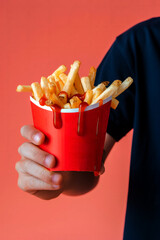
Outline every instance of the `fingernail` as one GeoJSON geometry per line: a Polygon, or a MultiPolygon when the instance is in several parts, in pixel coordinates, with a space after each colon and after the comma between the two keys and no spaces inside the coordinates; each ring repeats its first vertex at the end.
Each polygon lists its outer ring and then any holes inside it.
{"type": "Polygon", "coordinates": [[[55,160],[53,155],[47,155],[45,159],[45,166],[49,168],[53,168],[55,164],[55,160]]]}
{"type": "Polygon", "coordinates": [[[43,134],[42,133],[38,133],[34,135],[33,136],[33,140],[37,143],[39,143],[43,136],[43,134]]]}
{"type": "Polygon", "coordinates": [[[56,186],[56,184],[60,184],[60,183],[62,180],[62,176],[59,174],[54,174],[52,177],[52,181],[56,186]]]}

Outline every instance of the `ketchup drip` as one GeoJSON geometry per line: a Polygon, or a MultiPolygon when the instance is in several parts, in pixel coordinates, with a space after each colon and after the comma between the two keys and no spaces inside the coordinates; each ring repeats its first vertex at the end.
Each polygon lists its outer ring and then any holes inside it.
{"type": "Polygon", "coordinates": [[[58,105],[54,104],[54,105],[49,107],[52,109],[53,115],[53,124],[55,128],[60,129],[62,126],[61,110],[61,109],[58,105]]]}
{"type": "Polygon", "coordinates": [[[101,99],[97,102],[99,103],[99,107],[103,105],[103,100],[101,99]]]}
{"type": "Polygon", "coordinates": [[[85,108],[89,105],[85,102],[82,102],[79,106],[79,112],[78,125],[78,129],[77,134],[80,136],[82,136],[84,132],[84,114],[85,108]]]}
{"type": "Polygon", "coordinates": [[[39,103],[41,106],[44,106],[45,104],[46,99],[47,100],[45,96],[44,96],[40,98],[39,103]]]}

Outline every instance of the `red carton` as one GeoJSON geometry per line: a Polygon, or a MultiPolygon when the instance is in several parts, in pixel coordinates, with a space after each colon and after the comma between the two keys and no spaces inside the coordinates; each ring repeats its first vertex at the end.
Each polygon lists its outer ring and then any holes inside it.
{"type": "Polygon", "coordinates": [[[44,143],[39,147],[42,149],[55,156],[57,160],[57,164],[54,168],[49,170],[58,171],[85,171],[98,172],[100,171],[105,137],[108,121],[111,101],[111,97],[104,100],[102,104],[97,103],[93,105],[87,106],[84,111],[80,112],[78,108],[74,109],[62,109],[57,115],[50,107],[46,106],[42,106],[36,101],[31,97],[30,97],[34,126],[41,131],[46,135],[46,139],[44,143]],[[58,120],[60,124],[56,126],[54,122],[58,120]]]}

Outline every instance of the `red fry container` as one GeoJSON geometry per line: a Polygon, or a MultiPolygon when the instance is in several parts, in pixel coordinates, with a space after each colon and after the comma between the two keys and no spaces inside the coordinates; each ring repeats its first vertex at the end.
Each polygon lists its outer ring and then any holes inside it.
{"type": "Polygon", "coordinates": [[[31,97],[30,98],[31,106],[34,126],[45,134],[46,136],[45,142],[40,146],[40,148],[55,156],[57,160],[57,164],[54,168],[49,170],[58,171],[83,171],[100,172],[105,136],[108,122],[111,100],[111,96],[103,101],[103,105],[99,106],[99,103],[86,107],[83,113],[84,114],[80,114],[78,108],[74,109],[61,109],[60,115],[61,121],[61,127],[57,129],[54,125],[55,117],[54,112],[51,108],[46,106],[42,106],[36,101],[31,97]]]}

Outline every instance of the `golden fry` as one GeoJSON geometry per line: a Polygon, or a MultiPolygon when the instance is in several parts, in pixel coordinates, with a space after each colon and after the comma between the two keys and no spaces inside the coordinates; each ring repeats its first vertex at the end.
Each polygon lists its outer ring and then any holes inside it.
{"type": "Polygon", "coordinates": [[[101,93],[98,97],[99,98],[96,98],[93,102],[92,100],[92,104],[96,103],[101,99],[103,100],[110,96],[111,96],[115,93],[122,82],[123,81],[117,80],[116,80],[107,88],[106,89],[106,90],[101,93]]]}
{"type": "Polygon", "coordinates": [[[59,99],[55,93],[54,93],[50,96],[50,100],[54,103],[52,104],[56,104],[62,108],[63,108],[63,104],[64,105],[60,99],[59,99]]]}
{"type": "Polygon", "coordinates": [[[49,90],[51,94],[54,93],[56,93],[56,86],[53,82],[49,82],[48,85],[49,90]]]}
{"type": "Polygon", "coordinates": [[[133,79],[130,77],[129,77],[125,79],[114,94],[113,95],[114,99],[115,98],[118,96],[124,91],[133,83],[133,79]]]}
{"type": "Polygon", "coordinates": [[[86,92],[88,91],[86,90],[92,90],[92,87],[91,86],[89,77],[82,77],[81,80],[82,85],[85,93],[86,92]]]}
{"type": "Polygon", "coordinates": [[[64,86],[64,83],[63,82],[59,77],[55,76],[55,80],[59,90],[59,92],[61,92],[64,86]]]}
{"type": "Polygon", "coordinates": [[[88,103],[89,106],[92,100],[93,92],[92,90],[87,90],[86,94],[85,92],[85,97],[84,102],[88,103]]]}
{"type": "MultiPolygon", "coordinates": [[[[67,75],[64,73],[63,73],[59,75],[59,78],[63,81],[64,85],[67,80],[67,75]]],[[[71,96],[76,95],[74,94],[78,94],[78,92],[73,85],[71,92],[71,96]]]]}
{"type": "Polygon", "coordinates": [[[65,105],[64,103],[64,109],[71,109],[71,107],[70,103],[66,103],[65,105]]]}
{"type": "Polygon", "coordinates": [[[72,97],[70,100],[71,108],[79,108],[79,104],[80,105],[82,101],[76,96],[72,97]]]}
{"type": "Polygon", "coordinates": [[[67,80],[63,88],[63,91],[67,92],[67,93],[70,98],[71,94],[71,93],[75,79],[78,72],[80,66],[80,62],[79,61],[75,61],[72,65],[69,73],[67,77],[67,80]]]}
{"type": "Polygon", "coordinates": [[[19,92],[32,92],[32,89],[30,85],[18,85],[16,91],[19,92]]]}
{"type": "Polygon", "coordinates": [[[63,73],[67,70],[66,66],[62,65],[57,69],[49,76],[48,77],[48,78],[58,76],[62,73],[63,73]]]}
{"type": "Polygon", "coordinates": [[[49,77],[48,79],[50,83],[53,83],[56,87],[56,94],[58,95],[60,91],[59,87],[54,77],[52,76],[53,77],[49,77]]]}
{"type": "Polygon", "coordinates": [[[65,84],[67,80],[67,75],[65,73],[61,73],[59,76],[59,77],[63,82],[65,84]]]}
{"type": "Polygon", "coordinates": [[[119,101],[117,99],[113,98],[112,99],[111,104],[111,108],[116,109],[119,103],[119,101]]]}
{"type": "Polygon", "coordinates": [[[35,99],[38,101],[41,100],[39,99],[43,97],[43,92],[39,83],[37,82],[32,83],[31,85],[35,99]]]}
{"type": "Polygon", "coordinates": [[[92,66],[90,69],[88,77],[89,77],[90,81],[91,87],[94,88],[94,84],[96,75],[96,69],[92,66]]]}
{"type": "Polygon", "coordinates": [[[105,85],[102,83],[100,83],[100,84],[93,88],[92,91],[93,89],[93,94],[95,94],[97,89],[101,89],[103,92],[106,88],[105,85]]]}
{"type": "Polygon", "coordinates": [[[43,77],[41,77],[41,80],[40,85],[44,94],[47,99],[51,98],[50,97],[50,93],[48,83],[49,83],[47,78],[43,77]]]}
{"type": "Polygon", "coordinates": [[[75,83],[75,88],[78,92],[80,94],[84,94],[84,92],[83,88],[79,74],[77,73],[75,81],[74,85],[75,83]]]}
{"type": "Polygon", "coordinates": [[[62,92],[61,91],[58,97],[63,103],[64,104],[66,104],[68,99],[67,97],[67,93],[66,95],[64,91],[64,93],[62,92]]]}
{"type": "Polygon", "coordinates": [[[92,103],[103,91],[103,90],[99,88],[95,88],[97,89],[94,91],[93,99],[92,97],[92,103]]]}

